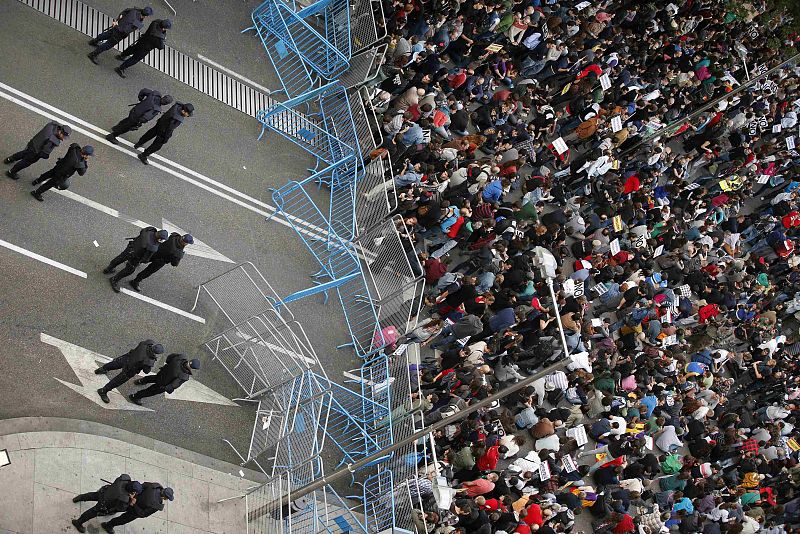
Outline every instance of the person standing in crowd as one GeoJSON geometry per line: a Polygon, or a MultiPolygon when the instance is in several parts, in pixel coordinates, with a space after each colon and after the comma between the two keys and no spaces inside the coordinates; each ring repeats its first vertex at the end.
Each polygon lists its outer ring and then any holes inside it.
{"type": "Polygon", "coordinates": [[[160,244],[158,250],[151,256],[149,265],[137,274],[135,278],[128,283],[136,292],[141,292],[140,283],[145,279],[155,273],[168,263],[174,267],[178,266],[185,253],[184,252],[185,247],[194,243],[193,236],[189,234],[180,235],[179,233],[173,232],[167,240],[160,244]]]}
{"type": "Polygon", "coordinates": [[[161,107],[173,103],[173,97],[170,95],[162,95],[157,91],[145,88],[139,91],[138,98],[139,102],[133,105],[128,116],[112,127],[111,131],[105,138],[113,144],[118,144],[117,137],[127,132],[139,129],[142,125],[148,122],[161,113],[161,107]]]}
{"type": "Polygon", "coordinates": [[[63,190],[68,189],[70,184],[69,179],[77,172],[79,176],[84,176],[88,168],[88,158],[94,154],[94,148],[90,145],[86,145],[82,147],[76,143],[72,143],[68,149],[66,154],[56,162],[56,165],[50,170],[44,173],[32,182],[33,185],[43,184],[30,193],[34,198],[40,202],[44,200],[41,194],[54,187],[63,190]]]}
{"type": "Polygon", "coordinates": [[[152,139],[153,143],[137,156],[143,164],[148,165],[148,156],[156,152],[166,144],[171,137],[173,133],[184,121],[187,117],[191,116],[194,110],[194,106],[190,103],[183,103],[177,102],[171,108],[158,119],[157,123],[146,132],[142,136],[133,147],[138,148],[142,146],[152,139]]]}
{"type": "Polygon", "coordinates": [[[165,393],[172,393],[184,383],[189,381],[192,375],[192,370],[200,370],[200,363],[199,359],[194,359],[190,360],[182,354],[174,353],[168,356],[165,363],[160,369],[157,374],[138,379],[133,383],[137,385],[152,384],[148,387],[129,395],[131,402],[142,406],[141,399],[165,393]]]}
{"type": "Polygon", "coordinates": [[[96,60],[100,54],[112,48],[122,41],[134,32],[140,30],[143,26],[145,19],[153,14],[152,8],[148,6],[143,8],[129,8],[122,11],[117,18],[112,21],[112,25],[101,33],[96,37],[89,41],[89,45],[95,47],[95,50],[89,53],[88,57],[96,66],[100,63],[96,60]]]}
{"type": "Polygon", "coordinates": [[[119,255],[112,259],[108,266],[103,270],[103,274],[111,274],[115,272],[117,266],[126,262],[124,269],[109,279],[112,288],[116,293],[120,292],[119,281],[135,272],[136,267],[140,264],[149,261],[152,256],[158,249],[159,245],[169,237],[167,230],[159,230],[154,227],[147,227],[142,229],[137,237],[133,238],[128,238],[129,243],[126,247],[119,255]]]}
{"type": "Polygon", "coordinates": [[[130,523],[139,518],[146,518],[164,509],[165,501],[174,501],[174,490],[170,487],[164,487],[160,484],[155,482],[144,482],[142,485],[142,490],[133,504],[122,514],[107,522],[101,523],[101,526],[107,534],[114,534],[114,527],[121,526],[130,523]]]}
{"type": "Polygon", "coordinates": [[[146,57],[151,51],[157,49],[162,51],[165,47],[166,33],[172,26],[172,22],[168,19],[160,20],[156,19],[150,24],[146,32],[137,39],[138,40],[115,57],[124,62],[113,70],[122,78],[126,78],[125,70],[134,65],[146,57]]]}
{"type": "Polygon", "coordinates": [[[99,516],[111,515],[125,511],[137,502],[137,497],[143,490],[142,484],[137,481],[132,480],[128,474],[122,474],[111,483],[103,486],[97,491],[78,495],[71,500],[75,503],[90,501],[97,501],[96,505],[88,509],[78,518],[71,521],[76,530],[82,533],[86,533],[86,529],[83,525],[86,521],[99,516]]]}
{"type": "Polygon", "coordinates": [[[13,180],[19,180],[18,172],[28,167],[40,159],[48,159],[53,150],[60,145],[63,140],[71,134],[71,128],[67,125],[61,125],[54,121],[49,123],[32,138],[24,149],[9,156],[4,159],[4,164],[9,164],[17,162],[10,170],[6,171],[6,175],[13,180]]]}
{"type": "Polygon", "coordinates": [[[106,374],[112,370],[122,370],[104,386],[96,391],[104,403],[110,403],[108,392],[120,386],[141,372],[147,374],[151,372],[160,354],[164,353],[164,346],[148,339],[139,343],[136,347],[127,353],[108,362],[95,370],[95,374],[106,374]]]}

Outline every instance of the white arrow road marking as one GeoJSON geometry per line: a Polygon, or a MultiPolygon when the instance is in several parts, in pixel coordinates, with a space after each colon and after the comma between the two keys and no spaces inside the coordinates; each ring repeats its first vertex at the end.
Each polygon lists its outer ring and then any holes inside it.
{"type": "MultiPolygon", "coordinates": [[[[69,190],[63,190],[53,189],[56,193],[106,214],[125,221],[140,228],[154,226],[143,221],[127,216],[115,209],[104,205],[90,199],[77,194],[69,190]]],[[[234,261],[209,246],[205,243],[196,238],[193,245],[188,246],[184,249],[186,254],[230,263],[235,263],[234,261]]],[[[188,232],[162,218],[162,227],[170,232],[176,232],[184,234],[188,232]]]]}
{"type": "MultiPolygon", "coordinates": [[[[193,235],[194,240],[192,245],[188,245],[184,250],[187,255],[197,256],[229,263],[235,263],[234,261],[215,250],[197,238],[193,235]]],[[[176,232],[182,234],[190,233],[165,219],[162,218],[162,228],[171,233],[176,232]]]]}
{"type": "MultiPolygon", "coordinates": [[[[81,383],[81,386],[56,378],[56,380],[105,409],[140,411],[150,412],[154,410],[128,402],[122,394],[115,389],[108,393],[110,404],[103,403],[96,391],[108,382],[110,376],[102,375],[97,375],[93,372],[102,364],[109,362],[111,358],[82,347],[45,334],[41,332],[40,337],[41,341],[59,349],[81,383]]],[[[185,383],[172,394],[164,394],[168,399],[188,401],[239,407],[239,405],[197,381],[193,379],[185,383]]]]}

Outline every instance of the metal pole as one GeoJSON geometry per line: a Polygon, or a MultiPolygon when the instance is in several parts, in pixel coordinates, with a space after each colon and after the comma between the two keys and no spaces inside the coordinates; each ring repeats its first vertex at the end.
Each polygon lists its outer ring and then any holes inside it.
{"type": "Polygon", "coordinates": [[[547,285],[549,289],[553,304],[556,314],[557,323],[559,328],[560,336],[564,352],[565,358],[568,357],[570,352],[568,348],[564,331],[562,322],[560,316],[560,311],[558,307],[557,299],[555,293],[553,285],[553,279],[548,277],[547,280],[547,285]]]}
{"type": "Polygon", "coordinates": [[[716,99],[709,102],[703,105],[695,111],[685,117],[681,118],[666,126],[642,138],[639,142],[624,152],[620,154],[620,157],[627,155],[637,150],[642,144],[660,136],[683,123],[692,120],[707,110],[712,108],[722,101],[730,98],[754,85],[760,79],[768,76],[778,71],[785,65],[797,61],[800,57],[800,52],[786,60],[782,61],[775,67],[761,74],[742,84],[738,87],[716,99]]]}
{"type": "Polygon", "coordinates": [[[351,475],[356,471],[401,449],[407,445],[427,436],[438,430],[463,419],[481,409],[486,408],[510,395],[532,384],[536,381],[548,375],[565,367],[569,362],[565,359],[543,369],[536,373],[460,411],[455,414],[414,433],[400,441],[344,467],[305,486],[281,498],[250,512],[249,516],[251,520],[259,517],[278,507],[287,506],[291,500],[299,498],[322,488],[340,479],[351,475]]]}

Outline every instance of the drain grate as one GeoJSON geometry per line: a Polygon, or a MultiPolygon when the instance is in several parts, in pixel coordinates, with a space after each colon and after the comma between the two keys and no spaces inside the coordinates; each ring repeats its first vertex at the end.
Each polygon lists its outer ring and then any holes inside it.
{"type": "MultiPolygon", "coordinates": [[[[164,50],[154,50],[145,58],[144,63],[233,108],[253,117],[261,110],[266,109],[274,103],[272,99],[264,93],[225,74],[202,62],[172,48],[166,46],[164,50]]],[[[104,13],[77,0],[19,0],[20,2],[89,36],[94,37],[110,26],[113,19],[104,13]]],[[[120,50],[129,45],[135,37],[131,36],[116,46],[120,50]]]]}

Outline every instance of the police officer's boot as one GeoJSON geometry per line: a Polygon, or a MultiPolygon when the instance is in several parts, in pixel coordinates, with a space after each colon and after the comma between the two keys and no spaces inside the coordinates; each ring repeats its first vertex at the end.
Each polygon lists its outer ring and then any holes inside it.
{"type": "Polygon", "coordinates": [[[104,275],[105,274],[111,274],[115,272],[116,270],[116,268],[109,265],[102,271],[104,275]]]}
{"type": "Polygon", "coordinates": [[[8,177],[14,180],[18,180],[20,176],[15,173],[13,173],[9,170],[8,169],[5,173],[8,177]]]}
{"type": "Polygon", "coordinates": [[[88,54],[87,55],[87,56],[95,65],[99,65],[99,63],[97,59],[98,55],[96,51],[95,51],[88,54]]]}
{"type": "Polygon", "coordinates": [[[101,526],[106,533],[110,534],[114,534],[114,528],[107,523],[108,522],[104,522],[100,524],[102,525],[101,526]]]}
{"type": "Polygon", "coordinates": [[[10,157],[6,157],[3,161],[3,163],[8,165],[9,164],[13,163],[14,160],[9,156],[10,157]]]}
{"type": "Polygon", "coordinates": [[[98,40],[93,38],[87,43],[91,46],[95,46],[95,47],[99,45],[99,41],[98,40]]]}
{"type": "Polygon", "coordinates": [[[116,137],[113,132],[105,136],[106,139],[113,144],[118,144],[118,141],[116,137]]]}
{"type": "Polygon", "coordinates": [[[126,73],[125,75],[124,69],[119,68],[121,67],[116,67],[114,70],[120,77],[125,78],[126,78],[126,73]]]}
{"type": "Polygon", "coordinates": [[[74,518],[71,522],[77,531],[81,533],[85,533],[86,531],[85,527],[79,522],[75,519],[74,518]]]}
{"type": "Polygon", "coordinates": [[[111,402],[108,396],[106,391],[102,388],[101,388],[97,390],[97,392],[103,402],[107,404],[111,402]]]}
{"type": "Polygon", "coordinates": [[[128,282],[131,288],[140,293],[141,289],[139,285],[139,281],[137,279],[133,279],[128,282]]]}
{"type": "Polygon", "coordinates": [[[142,406],[142,404],[141,400],[137,398],[132,394],[130,395],[128,395],[128,399],[133,403],[137,405],[142,406]]]}
{"type": "Polygon", "coordinates": [[[137,155],[137,158],[144,164],[149,166],[148,157],[145,153],[140,153],[142,154],[137,155]]]}
{"type": "Polygon", "coordinates": [[[112,288],[112,289],[115,293],[119,293],[120,292],[120,288],[118,283],[119,281],[115,278],[117,277],[113,277],[109,279],[109,281],[112,288]]]}

